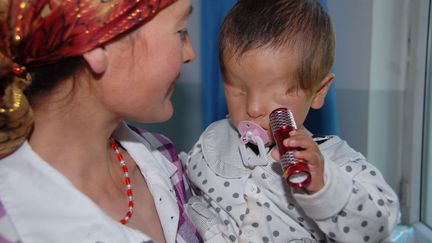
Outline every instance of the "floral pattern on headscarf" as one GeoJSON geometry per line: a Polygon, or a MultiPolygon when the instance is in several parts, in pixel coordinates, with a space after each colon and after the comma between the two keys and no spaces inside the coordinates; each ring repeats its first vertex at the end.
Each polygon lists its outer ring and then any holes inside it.
{"type": "Polygon", "coordinates": [[[171,4],[175,0],[18,0],[1,0],[0,5],[0,52],[9,57],[16,63],[28,67],[50,63],[62,58],[80,55],[110,40],[124,32],[151,19],[157,12],[171,4]]]}

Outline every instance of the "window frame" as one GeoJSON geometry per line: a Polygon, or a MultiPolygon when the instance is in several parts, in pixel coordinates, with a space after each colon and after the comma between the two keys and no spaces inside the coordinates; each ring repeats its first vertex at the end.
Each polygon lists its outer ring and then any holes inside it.
{"type": "Polygon", "coordinates": [[[401,176],[400,197],[402,217],[401,223],[413,226],[415,234],[415,238],[420,242],[432,242],[432,229],[422,222],[422,218],[421,203],[423,203],[422,195],[424,191],[424,178],[426,171],[424,171],[426,160],[426,149],[427,129],[432,129],[432,125],[426,116],[426,109],[430,109],[432,104],[426,105],[427,101],[431,102],[432,98],[426,99],[426,94],[432,97],[432,92],[428,92],[429,86],[432,85],[432,0],[413,0],[410,9],[410,31],[408,43],[409,45],[408,53],[409,57],[408,66],[406,93],[406,101],[403,108],[405,112],[404,121],[404,130],[402,131],[404,139],[403,146],[406,150],[402,155],[402,171],[404,171],[401,176]]]}
{"type": "Polygon", "coordinates": [[[419,223],[414,224],[414,229],[418,232],[419,238],[432,241],[432,226],[430,221],[428,225],[424,222],[423,213],[423,206],[432,207],[432,205],[423,205],[426,204],[425,194],[427,185],[426,177],[431,176],[427,174],[429,172],[428,167],[432,166],[431,162],[432,158],[428,154],[428,149],[432,140],[431,136],[432,124],[431,125],[432,119],[431,120],[432,113],[430,109],[432,108],[432,5],[432,0],[429,0],[428,18],[428,31],[426,51],[427,56],[425,66],[426,72],[423,88],[424,86],[424,92],[423,125],[422,129],[423,133],[422,140],[422,150],[421,173],[420,186],[421,184],[420,195],[420,201],[419,223]]]}

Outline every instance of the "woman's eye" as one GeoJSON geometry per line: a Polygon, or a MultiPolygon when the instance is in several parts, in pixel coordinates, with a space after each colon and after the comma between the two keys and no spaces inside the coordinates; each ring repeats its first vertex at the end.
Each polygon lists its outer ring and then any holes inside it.
{"type": "Polygon", "coordinates": [[[179,36],[180,34],[180,38],[182,41],[186,41],[186,38],[187,40],[189,33],[188,35],[188,31],[187,28],[185,28],[178,31],[179,36]]]}

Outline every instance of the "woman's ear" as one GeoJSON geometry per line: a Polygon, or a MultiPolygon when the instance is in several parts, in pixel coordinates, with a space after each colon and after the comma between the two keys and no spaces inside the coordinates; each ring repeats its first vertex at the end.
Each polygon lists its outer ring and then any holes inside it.
{"type": "Polygon", "coordinates": [[[108,61],[105,49],[104,50],[102,47],[98,47],[85,53],[83,55],[84,58],[90,67],[92,71],[96,74],[102,74],[106,70],[108,65],[108,61]]]}
{"type": "Polygon", "coordinates": [[[311,108],[315,109],[319,109],[324,105],[325,99],[326,96],[331,85],[332,84],[335,77],[336,76],[332,73],[328,73],[325,77],[321,82],[320,84],[320,88],[318,89],[314,95],[311,106],[311,108]]]}

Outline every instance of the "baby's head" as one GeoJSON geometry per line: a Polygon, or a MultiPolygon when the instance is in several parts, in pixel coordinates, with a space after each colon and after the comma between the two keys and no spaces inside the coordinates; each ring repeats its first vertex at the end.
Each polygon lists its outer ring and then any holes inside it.
{"type": "Polygon", "coordinates": [[[333,79],[330,69],[333,63],[335,48],[335,38],[332,24],[330,18],[320,4],[315,0],[239,0],[227,16],[221,28],[219,44],[219,53],[221,68],[224,78],[224,85],[230,117],[236,127],[241,120],[249,120],[261,125],[264,129],[269,130],[268,116],[273,109],[280,107],[286,107],[292,110],[298,126],[301,126],[310,108],[318,109],[322,107],[326,93],[333,79]]]}

